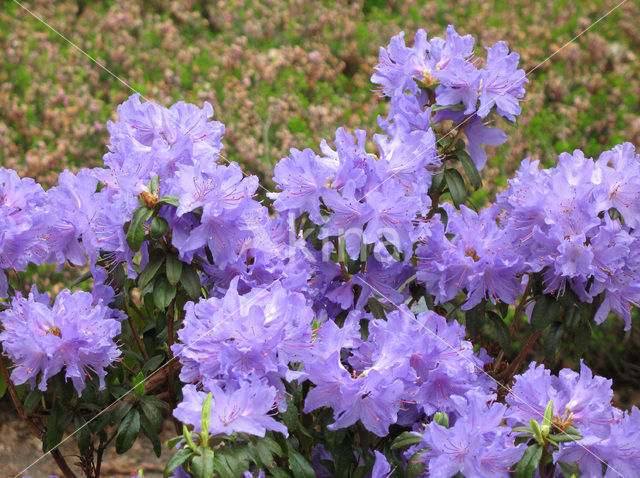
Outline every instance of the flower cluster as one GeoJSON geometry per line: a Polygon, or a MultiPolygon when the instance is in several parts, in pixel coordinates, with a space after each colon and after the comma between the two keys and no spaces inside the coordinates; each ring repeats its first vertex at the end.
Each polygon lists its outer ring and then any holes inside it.
{"type": "Polygon", "coordinates": [[[506,399],[509,409],[505,417],[509,426],[529,424],[531,419],[539,420],[551,400],[553,404],[553,418],[551,424],[551,429],[561,433],[570,426],[576,427],[583,439],[560,444],[560,449],[553,457],[555,462],[576,462],[585,476],[603,477],[603,465],[609,465],[605,476],[634,476],[640,473],[640,463],[638,459],[640,431],[640,411],[634,407],[630,412],[624,413],[610,404],[614,394],[611,388],[612,381],[592,374],[591,370],[582,362],[579,374],[569,369],[562,369],[556,377],[542,366],[532,363],[526,372],[517,376],[515,384],[506,399]]]}
{"type": "MultiPolygon", "coordinates": [[[[283,380],[294,380],[302,376],[292,365],[304,361],[310,352],[314,313],[308,306],[302,294],[288,291],[278,282],[264,288],[255,288],[243,296],[237,293],[238,277],[232,282],[225,296],[187,304],[184,326],[179,332],[180,343],[173,346],[172,350],[182,363],[181,380],[186,383],[199,382],[207,393],[213,392],[213,408],[220,414],[229,412],[230,416],[250,414],[255,420],[260,415],[266,415],[277,401],[281,410],[285,409],[283,380]],[[260,402],[260,407],[240,413],[242,403],[248,406],[255,401],[260,402]]],[[[176,410],[176,417],[184,421],[186,410],[194,410],[200,413],[206,393],[197,392],[194,386],[189,395],[185,395],[185,404],[176,410]]],[[[241,432],[252,433],[239,425],[232,425],[229,417],[227,433],[241,432]]],[[[266,428],[282,431],[274,425],[266,428]]],[[[270,418],[267,423],[276,423],[270,418]]]]}
{"type": "Polygon", "coordinates": [[[539,171],[537,161],[524,161],[514,179],[509,181],[509,188],[499,195],[497,203],[504,211],[502,222],[510,244],[524,260],[528,270],[535,272],[543,271],[546,291],[562,293],[568,287],[584,302],[591,303],[597,295],[605,294],[595,318],[599,324],[613,311],[625,319],[626,329],[631,327],[631,305],[640,302],[640,262],[637,226],[640,220],[638,205],[640,198],[640,157],[629,142],[601,154],[597,161],[587,158],[579,151],[561,154],[556,167],[539,171]]]}
{"type": "Polygon", "coordinates": [[[51,307],[49,296],[33,290],[27,299],[19,295],[12,299],[10,308],[0,312],[0,321],[4,329],[0,334],[0,340],[4,351],[16,366],[11,375],[11,380],[18,385],[27,382],[34,388],[39,377],[38,389],[47,391],[47,380],[58,373],[64,368],[66,380],[70,378],[79,395],[85,387],[85,381],[90,372],[96,373],[102,389],[107,368],[122,355],[114,340],[120,333],[120,321],[123,317],[119,311],[109,308],[100,300],[96,301],[90,293],[79,291],[72,293],[67,290],[61,291],[51,307]]]}
{"type": "Polygon", "coordinates": [[[488,390],[490,384],[480,372],[486,360],[474,354],[472,344],[464,340],[464,328],[455,322],[447,323],[446,319],[431,311],[423,312],[415,316],[405,305],[397,310],[389,313],[386,320],[363,317],[357,312],[352,312],[341,329],[332,321],[324,322],[317,334],[311,358],[303,365],[308,378],[315,385],[306,398],[304,411],[309,412],[323,406],[331,406],[336,421],[328,427],[335,429],[347,427],[360,420],[366,428],[379,436],[387,435],[389,426],[395,423],[412,424],[423,414],[431,415],[437,411],[452,410],[454,405],[449,398],[453,395],[463,394],[469,390],[488,390]],[[359,323],[368,319],[368,340],[361,339],[359,323]]]}
{"type": "Polygon", "coordinates": [[[380,49],[379,62],[371,79],[373,83],[378,84],[385,95],[391,97],[391,115],[416,118],[411,122],[423,123],[415,113],[417,109],[422,111],[427,107],[437,106],[439,110],[432,121],[452,120],[458,126],[464,125],[470,154],[479,170],[486,163],[486,155],[479,144],[499,145],[507,139],[502,131],[496,128],[487,128],[482,120],[495,108],[497,114],[511,121],[522,112],[519,103],[525,93],[524,86],[528,81],[523,70],[518,69],[519,55],[509,50],[506,44],[501,41],[487,48],[487,58],[483,68],[477,68],[482,61],[474,55],[474,39],[471,35],[460,36],[451,25],[447,29],[446,38],[434,37],[429,41],[425,30],[418,30],[415,37],[414,46],[410,48],[406,46],[403,32],[393,37],[388,47],[380,49]]]}

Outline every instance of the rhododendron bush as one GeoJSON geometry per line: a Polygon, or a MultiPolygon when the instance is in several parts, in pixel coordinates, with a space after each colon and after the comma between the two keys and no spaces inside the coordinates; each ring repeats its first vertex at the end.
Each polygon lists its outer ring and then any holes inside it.
{"type": "Polygon", "coordinates": [[[371,80],[390,103],[387,118],[377,118],[381,132],[368,139],[363,131],[336,130],[335,139],[321,142],[318,149],[293,150],[274,167],[275,191],[268,191],[221,156],[224,125],[213,119],[213,109],[179,102],[168,109],[134,95],[118,107],[119,121],[107,124],[111,136],[103,167],[60,174],[58,185],[47,190],[11,170],[1,169],[0,267],[2,371],[12,403],[66,476],[100,477],[103,453],[111,445],[124,454],[138,438],[166,457],[165,476],[475,477],[636,476],[640,474],[640,411],[614,408],[612,381],[591,373],[588,357],[572,357],[580,370],[550,368],[566,343],[586,343],[591,329],[611,317],[627,329],[632,326],[632,308],[640,299],[640,156],[628,142],[593,159],[577,151],[561,154],[555,167],[542,170],[538,161],[526,159],[493,204],[478,210],[472,191],[480,189],[487,155],[482,145],[499,145],[508,140],[501,125],[516,121],[528,81],[516,54],[501,41],[481,52],[470,35],[460,36],[451,25],[442,39],[418,30],[412,47],[398,34],[381,53],[371,80]],[[53,298],[27,282],[27,266],[47,263],[78,270],[78,280],[53,298]],[[163,447],[158,439],[167,415],[173,419],[178,436],[163,447]],[[75,440],[78,452],[72,463],[57,447],[65,439],[75,440]],[[530,350],[541,343],[544,363],[528,363],[530,350]]]}

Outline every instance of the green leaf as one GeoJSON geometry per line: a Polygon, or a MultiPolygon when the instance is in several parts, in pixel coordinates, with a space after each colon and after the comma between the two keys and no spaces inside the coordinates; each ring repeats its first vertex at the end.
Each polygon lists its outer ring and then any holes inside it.
{"type": "Polygon", "coordinates": [[[386,313],[384,308],[380,302],[376,299],[372,297],[367,302],[367,304],[371,313],[376,319],[381,320],[386,320],[386,313]]]}
{"type": "Polygon", "coordinates": [[[163,417],[161,412],[155,404],[153,400],[149,400],[145,396],[140,402],[141,409],[144,415],[147,419],[155,432],[159,434],[162,429],[163,421],[163,417]]]}
{"type": "Polygon", "coordinates": [[[36,390],[31,390],[27,395],[24,401],[24,404],[28,412],[32,412],[37,405],[40,401],[43,395],[42,391],[36,390]]]}
{"type": "Polygon", "coordinates": [[[543,295],[538,298],[533,309],[531,320],[531,326],[533,331],[541,331],[545,328],[556,318],[560,305],[551,295],[543,295]]]}
{"type": "Polygon", "coordinates": [[[509,329],[502,318],[499,315],[492,311],[488,311],[487,316],[492,325],[494,331],[496,335],[496,338],[499,344],[502,349],[507,349],[511,343],[511,339],[509,329]]]}
{"type": "Polygon", "coordinates": [[[294,477],[295,478],[315,478],[316,474],[314,470],[306,459],[301,454],[294,450],[289,450],[289,465],[294,477]]]}
{"type": "Polygon", "coordinates": [[[164,360],[164,355],[156,355],[152,357],[151,357],[148,362],[145,363],[142,369],[142,373],[147,373],[154,372],[160,365],[164,360]]]}
{"type": "Polygon", "coordinates": [[[178,207],[180,198],[176,195],[165,195],[158,199],[157,206],[164,205],[171,205],[177,207],[178,207]]]}
{"type": "Polygon", "coordinates": [[[76,278],[72,284],[72,286],[76,286],[92,277],[91,271],[86,271],[78,277],[76,278]]]}
{"type": "Polygon", "coordinates": [[[168,478],[175,469],[180,466],[184,464],[194,453],[189,449],[181,449],[171,457],[167,463],[164,470],[163,477],[168,478]]]}
{"type": "Polygon", "coordinates": [[[530,425],[533,433],[534,438],[541,444],[545,443],[544,442],[540,426],[536,420],[532,418],[530,421],[530,425]]]}
{"type": "Polygon", "coordinates": [[[127,243],[133,251],[138,251],[144,239],[145,231],[144,223],[153,215],[153,210],[145,206],[140,206],[135,210],[127,232],[126,239],[127,243]]]}
{"type": "Polygon", "coordinates": [[[578,478],[582,476],[582,473],[576,463],[557,462],[562,473],[563,478],[578,478]]]}
{"type": "Polygon", "coordinates": [[[470,337],[476,337],[481,331],[484,324],[485,317],[485,313],[486,301],[484,300],[471,309],[467,310],[465,314],[465,323],[467,335],[470,337]]]}
{"type": "Polygon", "coordinates": [[[447,109],[453,111],[462,111],[466,108],[464,104],[463,103],[459,103],[455,105],[439,105],[435,104],[431,106],[431,111],[434,112],[441,110],[445,110],[447,109]]]}
{"type": "Polygon", "coordinates": [[[214,471],[214,453],[210,448],[206,448],[200,452],[203,454],[193,457],[191,464],[191,470],[195,478],[212,478],[214,471]]]}
{"type": "Polygon", "coordinates": [[[158,192],[159,188],[159,177],[158,175],[154,175],[150,181],[148,182],[146,186],[147,188],[151,194],[155,194],[158,192]]]}
{"type": "Polygon", "coordinates": [[[183,265],[183,262],[179,260],[178,256],[172,254],[167,256],[166,267],[166,272],[167,278],[170,284],[175,285],[178,283],[181,277],[183,265]]]}
{"type": "Polygon", "coordinates": [[[59,444],[66,429],[73,419],[71,412],[62,408],[59,404],[56,404],[52,410],[47,423],[47,428],[42,441],[43,447],[43,453],[46,453],[54,448],[59,444]]]}
{"type": "Polygon", "coordinates": [[[212,401],[212,394],[210,391],[204,401],[201,416],[201,433],[203,442],[206,446],[207,440],[211,413],[212,401]]]}
{"type": "Polygon", "coordinates": [[[275,441],[267,436],[266,436],[255,441],[251,450],[257,459],[256,462],[261,466],[268,468],[270,467],[274,457],[282,454],[282,449],[275,441]]]}
{"type": "Polygon", "coordinates": [[[79,415],[75,415],[73,421],[74,419],[74,434],[79,451],[81,455],[85,455],[89,448],[91,441],[91,434],[88,426],[86,426],[86,421],[83,417],[79,415]]]}
{"type": "Polygon", "coordinates": [[[537,468],[541,458],[543,449],[537,442],[528,447],[519,463],[517,465],[516,478],[532,478],[537,468]]]}
{"type": "Polygon", "coordinates": [[[557,322],[553,322],[549,328],[545,336],[544,343],[544,356],[550,359],[554,359],[557,354],[559,350],[563,333],[564,328],[562,323],[557,322]]]}
{"type": "Polygon", "coordinates": [[[437,412],[434,416],[433,420],[438,424],[446,428],[449,428],[449,419],[448,415],[444,412],[437,412]]]}
{"type": "Polygon", "coordinates": [[[457,170],[453,169],[447,169],[444,171],[444,175],[450,194],[455,206],[458,207],[465,202],[467,195],[466,189],[463,178],[457,170]]]}
{"type": "Polygon", "coordinates": [[[444,184],[444,174],[443,172],[439,172],[432,176],[432,181],[429,189],[429,193],[433,193],[441,190],[444,184]]]}
{"type": "Polygon", "coordinates": [[[142,430],[144,434],[150,441],[153,447],[154,452],[158,458],[161,456],[161,444],[158,435],[158,430],[154,429],[153,425],[146,421],[147,420],[142,420],[141,424],[142,430]]]}
{"type": "Polygon", "coordinates": [[[544,415],[543,422],[543,426],[550,427],[552,422],[553,416],[553,400],[550,400],[545,410],[544,415]]]}
{"type": "Polygon", "coordinates": [[[157,307],[162,310],[166,309],[175,296],[176,292],[176,286],[170,284],[164,276],[162,276],[156,280],[154,285],[153,296],[154,302],[157,307]]]}
{"type": "Polygon", "coordinates": [[[180,280],[181,285],[190,297],[191,299],[195,300],[199,298],[201,294],[201,285],[199,276],[197,271],[194,266],[188,264],[184,264],[182,268],[182,272],[180,280]]]}
{"type": "Polygon", "coordinates": [[[139,288],[142,289],[151,282],[157,273],[164,262],[164,254],[159,250],[154,250],[150,256],[149,261],[144,269],[138,277],[137,282],[139,288]]]}
{"type": "Polygon", "coordinates": [[[406,431],[397,436],[391,445],[391,450],[408,447],[412,445],[416,444],[422,441],[422,438],[414,433],[412,432],[406,431]]]}
{"type": "Polygon", "coordinates": [[[466,150],[460,149],[462,150],[456,150],[456,156],[460,161],[469,180],[475,191],[482,187],[482,180],[477,169],[475,164],[470,156],[466,150]]]}
{"type": "Polygon", "coordinates": [[[145,375],[144,375],[141,370],[133,379],[134,387],[134,391],[137,397],[141,397],[145,395],[145,375]]]}
{"type": "Polygon", "coordinates": [[[423,476],[426,467],[421,457],[420,452],[416,452],[408,461],[406,466],[405,475],[404,473],[405,478],[418,478],[419,476],[423,476]]]}
{"type": "Polygon", "coordinates": [[[7,386],[6,382],[4,378],[4,374],[0,373],[0,398],[2,398],[6,392],[7,388],[7,386]]]}
{"type": "Polygon", "coordinates": [[[172,438],[167,441],[167,448],[171,450],[174,449],[175,449],[176,445],[181,442],[184,438],[181,436],[177,436],[173,438],[172,438]]]}
{"type": "Polygon", "coordinates": [[[116,437],[116,450],[118,454],[122,454],[129,450],[137,438],[140,430],[140,413],[135,408],[127,414],[119,425],[116,437]]]}
{"type": "Polygon", "coordinates": [[[159,216],[155,216],[152,220],[150,228],[150,234],[153,239],[159,239],[164,236],[167,232],[169,228],[168,222],[163,218],[159,216]]]}

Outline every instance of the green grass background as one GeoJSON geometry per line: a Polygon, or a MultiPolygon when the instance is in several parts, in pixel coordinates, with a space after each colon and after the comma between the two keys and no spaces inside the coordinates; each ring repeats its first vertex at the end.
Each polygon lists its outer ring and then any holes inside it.
{"type": "MultiPolygon", "coordinates": [[[[375,93],[369,81],[379,48],[402,29],[410,40],[417,28],[425,28],[430,35],[443,35],[447,24],[454,24],[460,33],[476,36],[478,53],[483,54],[482,47],[504,39],[521,57],[521,66],[532,72],[522,115],[515,125],[502,123],[509,143],[489,151],[490,161],[484,175],[489,197],[502,187],[524,157],[532,156],[551,166],[560,152],[579,148],[592,156],[625,140],[640,144],[640,35],[637,28],[640,3],[630,0],[568,46],[560,48],[619,3],[611,1],[534,0],[498,1],[395,1],[367,0],[334,2],[311,0],[216,1],[192,0],[27,1],[23,4],[129,85],[130,89],[16,4],[7,0],[0,5],[0,163],[51,186],[60,170],[99,165],[108,140],[105,121],[116,118],[116,107],[135,90],[166,106],[180,100],[213,103],[217,119],[227,124],[224,155],[263,179],[268,188],[272,166],[292,148],[316,147],[322,138],[331,139],[337,125],[376,131],[376,116],[385,112],[386,102],[375,93]]],[[[621,322],[613,320],[594,331],[594,341],[585,358],[599,373],[614,377],[621,402],[638,402],[636,392],[640,387],[638,322],[629,334],[622,332],[621,322]]]]}

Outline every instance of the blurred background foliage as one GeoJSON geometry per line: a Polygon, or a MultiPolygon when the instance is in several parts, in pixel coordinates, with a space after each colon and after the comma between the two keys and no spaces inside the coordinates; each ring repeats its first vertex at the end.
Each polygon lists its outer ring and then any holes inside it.
{"type": "MultiPolygon", "coordinates": [[[[491,187],[483,201],[502,188],[522,159],[530,155],[551,166],[560,152],[579,148],[592,157],[624,140],[640,146],[640,35],[637,28],[640,2],[629,1],[540,66],[541,62],[615,6],[617,2],[557,0],[470,1],[367,0],[334,2],[314,0],[179,0],[101,0],[30,0],[23,4],[113,73],[108,73],[16,4],[7,0],[0,7],[0,164],[48,185],[54,184],[59,171],[100,165],[108,139],[105,121],[116,118],[116,107],[134,91],[167,107],[177,101],[213,103],[216,118],[227,125],[224,155],[262,178],[267,188],[273,165],[292,148],[315,147],[322,138],[331,139],[338,125],[375,131],[377,114],[384,114],[387,106],[368,81],[380,47],[402,29],[411,41],[416,28],[425,28],[429,34],[443,35],[447,24],[454,24],[459,33],[475,35],[478,49],[504,39],[521,57],[521,67],[532,71],[523,112],[515,125],[503,125],[510,141],[489,152],[490,161],[484,174],[486,186],[491,187]]],[[[612,319],[594,331],[583,357],[597,373],[614,378],[618,404],[640,403],[640,319],[636,317],[633,329],[625,334],[620,320],[612,319]]],[[[37,273],[52,287],[62,278],[51,271],[37,273]]],[[[555,366],[573,365],[560,357],[555,366]]]]}

